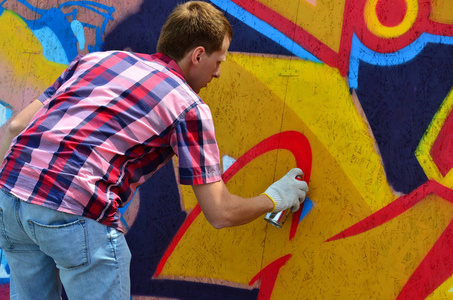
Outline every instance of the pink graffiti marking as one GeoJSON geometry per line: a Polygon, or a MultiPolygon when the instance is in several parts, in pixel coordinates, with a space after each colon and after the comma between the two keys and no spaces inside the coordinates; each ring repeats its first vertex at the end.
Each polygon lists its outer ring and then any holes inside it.
{"type": "Polygon", "coordinates": [[[450,113],[446,120],[433,145],[431,149],[430,153],[436,165],[443,176],[446,176],[453,167],[453,130],[453,113],[450,113]]]}
{"type": "Polygon", "coordinates": [[[407,5],[406,0],[378,0],[376,7],[376,13],[379,20],[383,25],[387,27],[391,27],[399,25],[403,20],[407,12],[407,5]]]}
{"type": "MultiPolygon", "coordinates": [[[[312,163],[312,154],[310,145],[308,139],[301,133],[293,131],[287,131],[270,137],[264,140],[249,150],[242,156],[222,175],[225,182],[229,181],[233,175],[237,173],[241,169],[248,163],[260,155],[273,150],[282,149],[290,151],[293,154],[296,161],[296,166],[300,168],[304,171],[304,177],[308,184],[310,179],[312,163]]],[[[300,210],[293,215],[289,239],[291,239],[295,236],[299,222],[300,217],[302,210],[300,210]]]]}
{"type": "Polygon", "coordinates": [[[0,299],[7,300],[11,299],[10,298],[10,284],[8,283],[2,283],[4,284],[0,284],[0,299]]]}
{"type": "MultiPolygon", "coordinates": [[[[274,135],[264,140],[253,147],[232,164],[232,166],[225,171],[222,177],[226,184],[234,175],[251,161],[261,155],[270,151],[280,149],[289,150],[293,154],[296,161],[296,166],[300,168],[304,171],[304,178],[308,183],[311,175],[312,157],[311,148],[308,139],[302,134],[295,131],[287,131],[274,135]]],[[[178,244],[188,229],[201,212],[201,207],[197,204],[188,216],[175,235],[160,261],[153,276],[156,277],[160,275],[164,266],[178,244]]],[[[293,221],[291,225],[290,235],[289,239],[292,239],[296,233],[300,218],[301,210],[293,214],[293,221]]]]}
{"type": "MultiPolygon", "coordinates": [[[[453,275],[453,261],[452,257],[453,249],[453,220],[447,227],[404,286],[397,299],[424,299],[439,287],[444,282],[453,275]]],[[[328,242],[345,238],[365,232],[377,227],[395,218],[421,201],[428,195],[433,193],[441,197],[447,201],[453,203],[453,191],[435,181],[430,180],[409,194],[401,197],[397,199],[385,207],[329,239],[325,241],[328,242]]]]}
{"type": "Polygon", "coordinates": [[[270,299],[277,277],[281,267],[286,264],[286,262],[290,259],[291,255],[289,254],[276,260],[267,266],[261,271],[250,281],[249,286],[253,285],[257,280],[260,280],[260,288],[257,300],[266,300],[270,299]]]}

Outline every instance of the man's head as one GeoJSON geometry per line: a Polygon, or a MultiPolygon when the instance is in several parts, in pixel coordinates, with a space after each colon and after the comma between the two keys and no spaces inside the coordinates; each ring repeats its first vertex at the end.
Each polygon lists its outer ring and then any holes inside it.
{"type": "Polygon", "coordinates": [[[215,8],[210,4],[200,1],[191,1],[176,7],[163,26],[156,50],[165,54],[174,59],[180,67],[189,86],[197,93],[209,83],[212,78],[220,78],[220,66],[222,62],[226,60],[227,51],[233,34],[231,25],[222,13],[215,8]]]}
{"type": "Polygon", "coordinates": [[[161,31],[157,46],[157,51],[166,54],[178,62],[190,51],[198,46],[202,46],[209,55],[215,51],[221,51],[225,36],[231,41],[233,34],[231,25],[222,13],[209,3],[198,1],[190,1],[176,7],[168,18],[161,31]]]}

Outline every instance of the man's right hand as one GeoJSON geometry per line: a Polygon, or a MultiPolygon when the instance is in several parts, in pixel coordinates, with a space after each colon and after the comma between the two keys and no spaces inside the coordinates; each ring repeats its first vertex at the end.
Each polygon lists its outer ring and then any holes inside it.
{"type": "Polygon", "coordinates": [[[286,175],[279,180],[273,183],[263,194],[267,195],[274,203],[274,210],[271,212],[277,212],[285,210],[290,208],[292,212],[296,212],[300,208],[300,204],[305,200],[306,195],[308,192],[308,184],[304,181],[299,180],[297,177],[303,175],[303,171],[298,168],[294,168],[289,171],[286,175]]]}

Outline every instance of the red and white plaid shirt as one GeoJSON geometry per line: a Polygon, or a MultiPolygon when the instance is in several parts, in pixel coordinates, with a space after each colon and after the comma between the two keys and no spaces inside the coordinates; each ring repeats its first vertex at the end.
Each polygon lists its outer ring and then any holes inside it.
{"type": "Polygon", "coordinates": [[[117,51],[92,53],[77,57],[63,74],[39,98],[44,105],[33,118],[30,124],[13,142],[10,150],[5,157],[0,174],[0,185],[2,189],[25,201],[61,211],[91,218],[106,225],[121,229],[118,207],[123,206],[132,196],[136,188],[173,157],[174,153],[178,156],[180,184],[196,185],[221,180],[220,160],[210,109],[187,84],[177,63],[163,54],[148,55],[117,51]]]}

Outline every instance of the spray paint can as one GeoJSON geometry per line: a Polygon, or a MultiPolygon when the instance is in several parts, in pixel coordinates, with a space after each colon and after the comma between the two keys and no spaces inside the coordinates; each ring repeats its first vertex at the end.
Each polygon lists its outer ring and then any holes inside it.
{"type": "MultiPolygon", "coordinates": [[[[288,215],[290,210],[288,209],[283,211],[277,212],[271,212],[266,214],[264,219],[271,224],[276,227],[281,228],[288,215]]],[[[303,181],[303,176],[298,175],[296,178],[298,180],[303,181]]]]}

